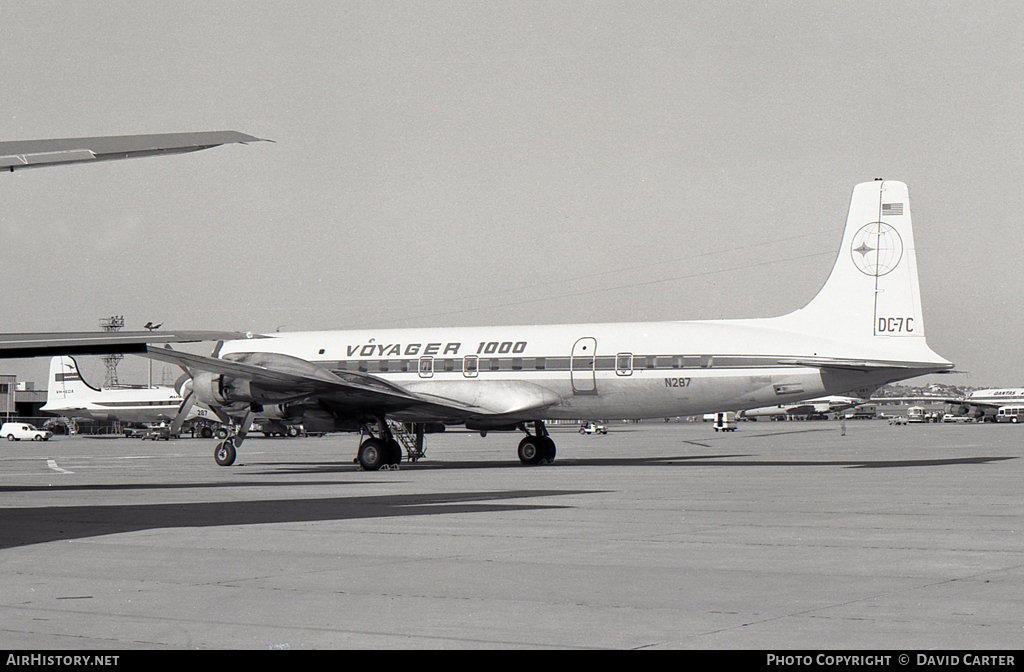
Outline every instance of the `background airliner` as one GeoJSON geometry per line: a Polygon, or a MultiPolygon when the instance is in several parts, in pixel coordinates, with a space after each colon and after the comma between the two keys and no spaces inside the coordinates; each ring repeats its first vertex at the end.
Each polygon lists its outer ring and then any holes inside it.
{"type": "Polygon", "coordinates": [[[901,403],[915,403],[946,404],[948,412],[955,416],[969,417],[981,421],[996,421],[999,409],[1006,406],[1024,406],[1024,388],[990,388],[973,391],[964,396],[938,395],[887,396],[872,400],[876,402],[901,403]]]}
{"type": "Polygon", "coordinates": [[[1000,389],[988,389],[976,390],[968,394],[967,398],[956,402],[961,406],[959,414],[968,414],[980,419],[985,418],[994,419],[1000,407],[1015,405],[1024,405],[1024,389],[1016,388],[1002,388],[1000,389]]]}
{"type": "Polygon", "coordinates": [[[179,415],[184,400],[178,389],[170,386],[99,388],[88,383],[81,374],[77,363],[70,355],[51,358],[46,403],[40,410],[67,418],[145,423],[181,423],[197,419],[216,419],[211,411],[199,405],[190,405],[188,411],[179,415]]]}
{"type": "Polygon", "coordinates": [[[830,413],[837,413],[854,407],[869,401],[863,398],[835,395],[767,407],[756,408],[740,411],[737,417],[751,419],[785,417],[820,417],[830,413]]]}
{"type": "MultiPolygon", "coordinates": [[[[969,416],[981,421],[995,421],[1000,408],[1006,406],[1019,406],[1024,405],[1024,389],[1018,388],[993,388],[972,391],[964,397],[946,397],[928,396],[894,398],[897,400],[905,400],[919,403],[923,402],[944,403],[948,404],[951,414],[959,416],[969,416]]],[[[885,398],[887,402],[895,399],[885,398]]]]}

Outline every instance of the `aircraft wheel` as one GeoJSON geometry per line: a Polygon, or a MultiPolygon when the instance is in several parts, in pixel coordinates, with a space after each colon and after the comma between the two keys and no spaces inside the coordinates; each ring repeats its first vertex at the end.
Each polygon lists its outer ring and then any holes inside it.
{"type": "Polygon", "coordinates": [[[392,439],[386,443],[388,450],[388,458],[387,463],[391,465],[398,465],[401,463],[403,455],[401,447],[397,440],[392,439]]]}
{"type": "Polygon", "coordinates": [[[520,443],[518,447],[518,455],[521,462],[525,465],[536,465],[544,458],[546,451],[543,440],[540,438],[532,436],[526,436],[520,443]]]}
{"type": "Polygon", "coordinates": [[[227,428],[221,427],[216,430],[216,436],[221,439],[225,439],[228,437],[228,433],[227,428]]]}
{"type": "Polygon", "coordinates": [[[550,462],[554,462],[556,455],[556,446],[553,440],[550,436],[541,437],[544,445],[544,459],[550,462]]]}
{"type": "Polygon", "coordinates": [[[236,452],[235,447],[231,439],[227,439],[217,444],[214,455],[216,463],[220,466],[229,466],[233,464],[236,458],[236,452]]]}
{"type": "Polygon", "coordinates": [[[357,459],[360,465],[364,470],[371,471],[378,471],[387,461],[389,453],[389,449],[386,443],[375,438],[367,438],[360,446],[357,459]]]}
{"type": "Polygon", "coordinates": [[[204,426],[200,431],[201,438],[211,438],[213,435],[213,430],[209,427],[204,426]]]}

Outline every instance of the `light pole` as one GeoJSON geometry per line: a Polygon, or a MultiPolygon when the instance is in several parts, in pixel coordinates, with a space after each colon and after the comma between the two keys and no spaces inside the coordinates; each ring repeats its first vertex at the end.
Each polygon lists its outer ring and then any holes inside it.
{"type": "MultiPolygon", "coordinates": [[[[150,321],[143,327],[148,331],[152,331],[159,328],[163,324],[161,323],[154,325],[152,321],[150,321]]],[[[152,382],[152,359],[149,359],[149,375],[148,386],[150,389],[153,387],[152,382]]]]}

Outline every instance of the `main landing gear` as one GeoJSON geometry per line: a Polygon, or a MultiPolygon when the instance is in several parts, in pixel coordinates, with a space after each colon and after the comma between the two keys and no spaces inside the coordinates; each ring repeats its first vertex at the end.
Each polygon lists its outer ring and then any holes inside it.
{"type": "Polygon", "coordinates": [[[521,427],[528,435],[520,441],[518,448],[518,455],[521,462],[525,465],[549,464],[554,462],[556,455],[556,447],[554,442],[550,437],[542,421],[534,421],[535,432],[531,436],[524,423],[521,427]]]}
{"type": "Polygon", "coordinates": [[[397,468],[402,459],[402,450],[401,446],[392,433],[385,419],[381,417],[378,422],[378,429],[376,437],[371,431],[368,425],[363,424],[362,429],[369,437],[360,444],[356,460],[362,469],[369,471],[374,471],[397,468]]]}
{"type": "Polygon", "coordinates": [[[359,447],[357,461],[364,470],[375,471],[385,468],[394,468],[400,464],[402,457],[401,447],[395,439],[379,439],[371,436],[362,442],[359,447]]]}
{"type": "MultiPolygon", "coordinates": [[[[377,423],[369,422],[361,424],[362,434],[368,436],[360,444],[355,462],[364,470],[373,471],[395,469],[402,462],[403,452],[401,444],[397,439],[391,425],[381,416],[377,423]]],[[[518,444],[518,457],[524,465],[537,465],[554,463],[556,456],[556,446],[542,421],[534,421],[532,434],[527,423],[520,424],[519,428],[527,434],[518,444]]],[[[410,461],[414,461],[423,455],[423,425],[413,425],[415,444],[409,444],[405,435],[399,436],[410,450],[410,461]]],[[[395,425],[399,434],[402,430],[400,426],[395,425]]]]}

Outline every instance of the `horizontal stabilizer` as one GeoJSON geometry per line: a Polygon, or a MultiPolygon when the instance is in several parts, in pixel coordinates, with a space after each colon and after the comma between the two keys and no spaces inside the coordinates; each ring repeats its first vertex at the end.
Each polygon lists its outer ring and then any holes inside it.
{"type": "Polygon", "coordinates": [[[826,358],[802,358],[798,359],[778,359],[778,364],[788,366],[802,366],[816,368],[830,368],[863,371],[883,369],[917,369],[931,367],[944,370],[945,366],[937,366],[933,363],[926,362],[918,363],[901,361],[897,362],[826,358]]]}

